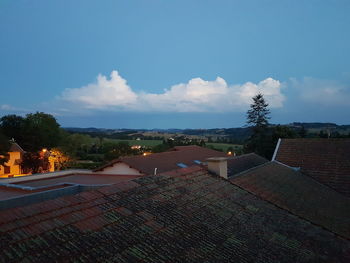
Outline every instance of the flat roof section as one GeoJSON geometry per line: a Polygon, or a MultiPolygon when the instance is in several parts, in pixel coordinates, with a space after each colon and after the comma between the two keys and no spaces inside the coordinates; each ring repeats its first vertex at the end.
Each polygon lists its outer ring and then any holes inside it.
{"type": "Polygon", "coordinates": [[[61,184],[59,185],[55,185],[46,187],[42,187],[37,189],[27,189],[19,187],[9,187],[5,185],[0,185],[0,201],[14,198],[19,197],[30,194],[39,193],[47,191],[57,189],[61,189],[71,185],[68,184],[61,184]]]}
{"type": "Polygon", "coordinates": [[[67,175],[50,178],[41,179],[28,181],[15,183],[25,186],[37,187],[44,186],[48,186],[63,183],[68,183],[84,185],[94,185],[113,184],[134,179],[140,177],[140,175],[121,175],[99,174],[70,174],[72,175],[67,175]]]}

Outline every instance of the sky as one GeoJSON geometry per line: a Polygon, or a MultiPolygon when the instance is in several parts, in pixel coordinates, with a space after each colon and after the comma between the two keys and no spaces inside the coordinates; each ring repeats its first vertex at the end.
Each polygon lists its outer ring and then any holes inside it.
{"type": "Polygon", "coordinates": [[[272,123],[311,122],[333,122],[339,124],[350,124],[350,0],[306,1],[284,0],[123,0],[55,0],[0,0],[0,116],[11,114],[25,115],[32,112],[41,111],[52,114],[63,127],[134,128],[216,128],[243,127],[246,122],[246,113],[254,95],[261,92],[269,104],[272,123]]]}

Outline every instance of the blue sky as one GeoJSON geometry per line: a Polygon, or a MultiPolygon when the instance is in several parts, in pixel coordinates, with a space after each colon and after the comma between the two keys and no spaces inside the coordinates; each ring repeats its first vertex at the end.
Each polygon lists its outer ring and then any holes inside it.
{"type": "Polygon", "coordinates": [[[259,0],[252,1],[216,0],[188,0],[182,1],[156,0],[122,1],[56,0],[0,0],[0,115],[42,111],[54,114],[62,126],[120,128],[193,128],[238,127],[245,124],[245,113],[254,94],[261,91],[270,104],[273,123],[286,123],[297,121],[335,122],[339,124],[350,124],[349,114],[350,110],[350,1],[344,0],[315,1],[259,0]]]}

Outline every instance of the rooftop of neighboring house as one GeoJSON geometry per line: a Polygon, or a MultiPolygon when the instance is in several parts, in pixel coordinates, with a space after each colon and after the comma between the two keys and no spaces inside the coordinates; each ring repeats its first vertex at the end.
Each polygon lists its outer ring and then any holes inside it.
{"type": "Polygon", "coordinates": [[[95,172],[103,171],[106,168],[110,167],[119,162],[124,163],[137,170],[144,174],[154,174],[156,167],[157,169],[157,173],[160,173],[176,169],[194,165],[199,165],[206,161],[207,158],[214,157],[228,157],[225,153],[202,147],[193,145],[189,146],[177,146],[170,150],[165,152],[160,153],[156,153],[144,156],[142,155],[124,157],[114,160],[107,164],[95,170],[95,172]]]}
{"type": "Polygon", "coordinates": [[[66,189],[73,186],[77,189],[74,193],[85,189],[89,189],[103,185],[108,185],[130,180],[140,177],[140,175],[122,175],[100,174],[82,170],[65,170],[67,171],[62,171],[44,174],[36,174],[23,177],[0,179],[0,208],[20,205],[20,201],[26,199],[26,203],[30,203],[35,202],[42,197],[50,196],[50,192],[56,192],[51,196],[55,197],[67,194],[66,189]],[[11,199],[18,198],[18,201],[11,199]]]}
{"type": "Polygon", "coordinates": [[[254,153],[250,153],[248,154],[241,155],[233,157],[227,159],[227,161],[228,177],[232,177],[242,172],[255,167],[266,163],[270,161],[254,153]]]}
{"type": "Polygon", "coordinates": [[[26,262],[51,261],[61,261],[80,262],[84,261],[127,262],[350,262],[350,241],[319,226],[292,214],[254,195],[224,179],[210,174],[205,169],[198,167],[191,167],[172,171],[156,176],[146,176],[113,185],[58,198],[26,206],[0,211],[0,246],[1,252],[0,259],[5,262],[26,260],[26,262]]]}
{"type": "Polygon", "coordinates": [[[281,139],[279,143],[277,144],[275,152],[275,160],[293,167],[300,167],[302,172],[320,182],[331,187],[338,192],[350,197],[350,139],[281,139]]]}
{"type": "Polygon", "coordinates": [[[19,184],[25,186],[37,187],[42,186],[46,186],[53,185],[61,183],[70,183],[84,185],[95,185],[112,184],[117,183],[123,181],[134,179],[140,177],[140,175],[115,175],[107,174],[89,173],[85,174],[79,173],[75,173],[71,174],[61,176],[51,177],[41,179],[35,179],[28,181],[14,183],[19,184]]]}
{"type": "Polygon", "coordinates": [[[11,144],[10,148],[8,152],[19,152],[24,153],[25,151],[20,147],[22,146],[20,146],[16,143],[15,142],[11,142],[11,144]]]}
{"type": "Polygon", "coordinates": [[[261,166],[254,168],[242,173],[238,176],[230,179],[231,182],[247,191],[288,211],[315,224],[323,227],[346,238],[350,239],[350,199],[339,193],[327,186],[322,184],[308,176],[285,165],[275,162],[270,162],[261,166]]]}

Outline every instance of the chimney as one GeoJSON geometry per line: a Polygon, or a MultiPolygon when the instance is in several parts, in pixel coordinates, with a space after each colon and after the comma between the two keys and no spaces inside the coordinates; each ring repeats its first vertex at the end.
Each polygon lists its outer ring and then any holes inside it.
{"type": "Polygon", "coordinates": [[[208,170],[211,172],[215,173],[217,175],[226,179],[228,179],[227,170],[227,158],[223,157],[213,157],[207,159],[208,166],[208,170]]]}

